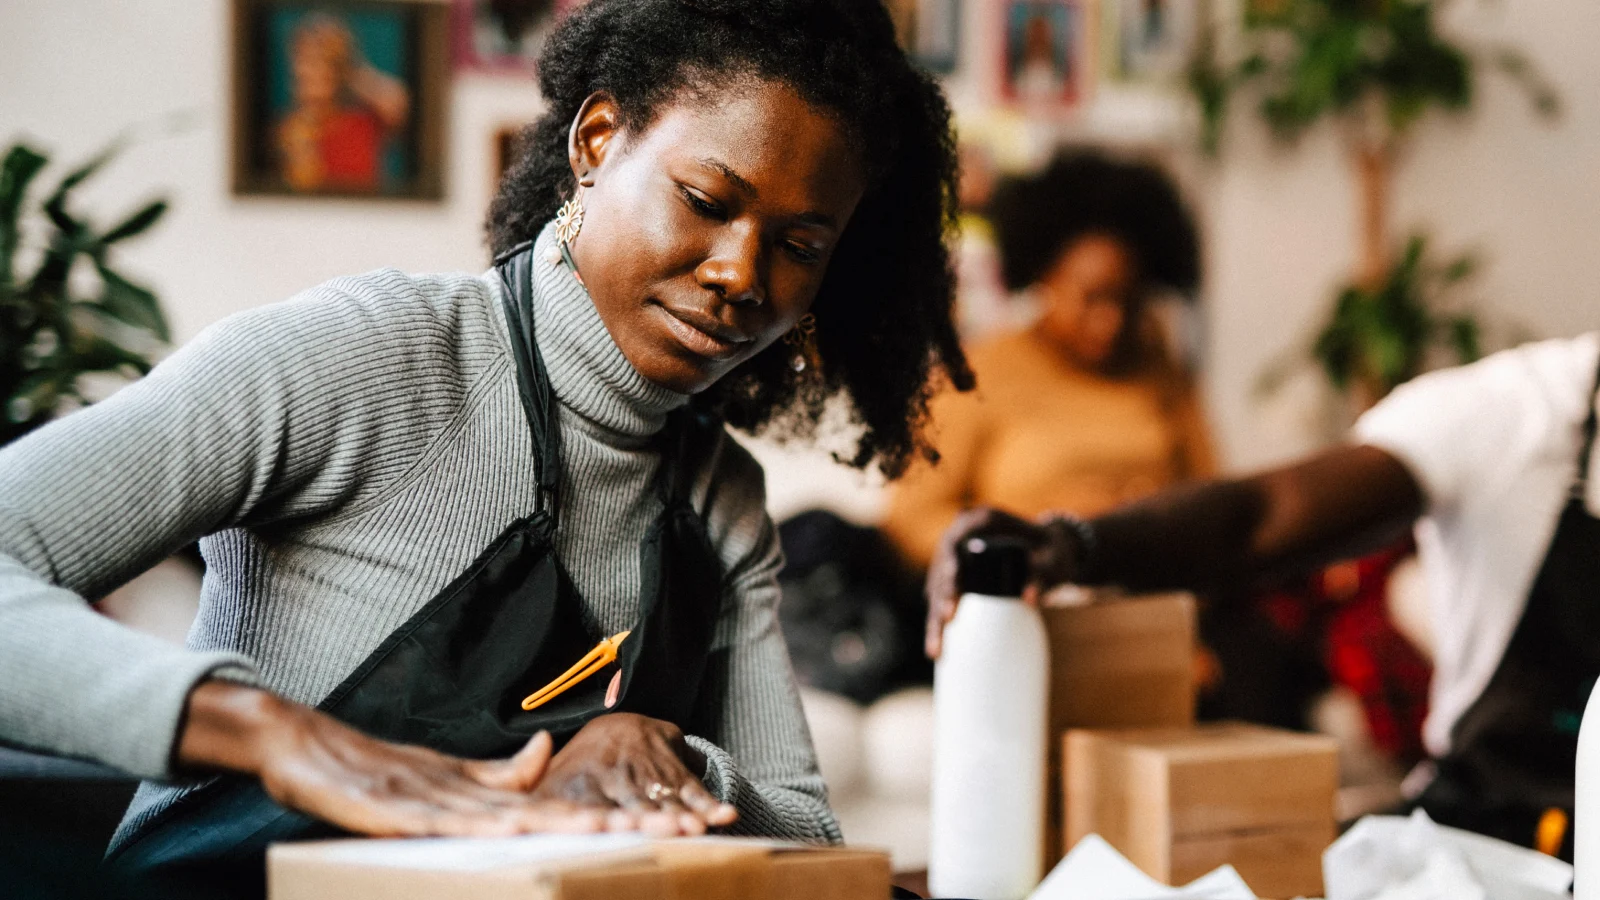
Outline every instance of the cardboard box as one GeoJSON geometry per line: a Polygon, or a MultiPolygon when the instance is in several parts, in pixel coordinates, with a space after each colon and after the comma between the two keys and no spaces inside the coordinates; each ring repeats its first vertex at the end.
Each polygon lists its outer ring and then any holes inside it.
{"type": "Polygon", "coordinates": [[[878,851],[793,845],[767,841],[715,838],[651,841],[630,835],[552,836],[507,839],[345,840],[274,845],[268,852],[268,900],[655,900],[882,900],[890,894],[889,856],[878,851]]]}
{"type": "Polygon", "coordinates": [[[1330,738],[1242,724],[1220,724],[1182,729],[1074,730],[1063,739],[1066,762],[1064,847],[1096,832],[1151,876],[1171,884],[1183,884],[1223,864],[1232,864],[1259,896],[1321,896],[1321,855],[1335,838],[1334,797],[1338,782],[1337,744],[1330,738]]]}
{"type": "Polygon", "coordinates": [[[1050,642],[1051,664],[1049,742],[1045,862],[1047,871],[1064,855],[1061,830],[1063,818],[1061,734],[1073,728],[1187,727],[1195,722],[1196,689],[1193,664],[1197,630],[1195,601],[1189,594],[1166,594],[1105,600],[1087,606],[1045,606],[1042,611],[1050,642]]]}

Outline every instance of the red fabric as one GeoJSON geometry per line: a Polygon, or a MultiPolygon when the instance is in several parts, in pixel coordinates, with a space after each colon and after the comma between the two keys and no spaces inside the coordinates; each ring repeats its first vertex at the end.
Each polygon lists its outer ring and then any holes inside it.
{"type": "Polygon", "coordinates": [[[1428,686],[1432,675],[1431,664],[1395,628],[1388,615],[1386,598],[1389,576],[1397,565],[1415,551],[1409,540],[1400,545],[1359,560],[1330,567],[1297,589],[1272,592],[1259,599],[1261,612],[1282,632],[1291,636],[1312,636],[1321,631],[1324,662],[1331,680],[1359,695],[1375,745],[1406,767],[1426,757],[1421,729],[1428,710],[1428,686]]]}
{"type": "Polygon", "coordinates": [[[377,116],[364,108],[350,107],[339,110],[326,121],[318,143],[324,167],[325,186],[329,188],[374,191],[379,190],[384,129],[377,116]]]}

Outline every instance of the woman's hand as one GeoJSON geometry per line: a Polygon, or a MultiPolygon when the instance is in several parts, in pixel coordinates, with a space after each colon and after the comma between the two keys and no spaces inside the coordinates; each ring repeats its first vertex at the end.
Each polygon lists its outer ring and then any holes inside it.
{"type": "Polygon", "coordinates": [[[368,64],[363,60],[353,68],[348,84],[352,93],[373,112],[391,133],[398,131],[406,124],[410,109],[410,98],[404,83],[368,64]]]}
{"type": "Polygon", "coordinates": [[[701,783],[706,763],[703,756],[687,745],[680,729],[671,723],[629,713],[612,713],[596,718],[583,727],[551,762],[533,797],[607,811],[607,827],[614,831],[641,830],[657,836],[700,835],[710,827],[730,825],[738,816],[734,807],[714,799],[701,783]]]}
{"type": "Polygon", "coordinates": [[[1033,579],[1023,595],[1027,602],[1036,603],[1041,593],[1060,584],[1072,581],[1079,570],[1082,552],[1072,529],[1058,520],[1031,522],[990,507],[978,507],[961,512],[941,537],[929,567],[926,584],[928,609],[924,652],[934,660],[941,654],[943,629],[954,616],[959,598],[958,574],[958,549],[969,537],[1019,537],[1032,547],[1031,564],[1033,579]]]}
{"type": "Polygon", "coordinates": [[[510,760],[468,761],[415,746],[399,745],[371,738],[316,710],[277,697],[259,689],[210,680],[192,691],[177,754],[179,766],[229,770],[257,775],[266,791],[276,802],[354,832],[375,835],[503,835],[539,831],[599,831],[605,824],[604,816],[570,803],[534,799],[530,794],[548,767],[551,755],[550,735],[541,732],[510,760]]]}

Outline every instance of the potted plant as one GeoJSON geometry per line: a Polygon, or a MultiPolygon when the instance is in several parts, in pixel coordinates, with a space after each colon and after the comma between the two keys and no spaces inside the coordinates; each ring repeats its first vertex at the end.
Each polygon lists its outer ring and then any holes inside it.
{"type": "Polygon", "coordinates": [[[1290,143],[1324,120],[1337,127],[1356,178],[1360,256],[1351,282],[1338,288],[1333,313],[1313,343],[1312,354],[1337,390],[1354,393],[1358,406],[1370,405],[1395,385],[1421,372],[1432,351],[1443,349],[1463,362],[1479,355],[1479,325],[1469,310],[1445,308],[1450,296],[1476,269],[1471,255],[1441,262],[1431,258],[1425,236],[1410,236],[1397,256],[1389,232],[1389,196],[1395,160],[1410,135],[1430,111],[1460,112],[1470,107],[1479,70],[1488,64],[1522,85],[1538,113],[1549,118],[1559,113],[1558,96],[1523,55],[1509,48],[1469,51],[1438,32],[1437,15],[1444,3],[1433,0],[1247,0],[1241,54],[1224,61],[1214,30],[1206,35],[1191,67],[1189,82],[1202,114],[1204,147],[1212,154],[1219,148],[1221,128],[1237,91],[1248,88],[1258,97],[1257,112],[1276,137],[1290,143]]]}
{"type": "Polygon", "coordinates": [[[170,339],[169,328],[155,294],[118,272],[111,262],[111,247],[149,229],[168,209],[165,200],[151,201],[108,228],[97,228],[72,207],[73,191],[111,160],[121,148],[120,141],[63,177],[35,208],[28,205],[29,188],[50,160],[45,154],[19,143],[9,147],[0,163],[0,445],[16,439],[66,409],[88,402],[82,376],[98,372],[133,377],[149,372],[153,357],[170,339]],[[74,270],[95,272],[93,279],[73,277],[74,270]]]}

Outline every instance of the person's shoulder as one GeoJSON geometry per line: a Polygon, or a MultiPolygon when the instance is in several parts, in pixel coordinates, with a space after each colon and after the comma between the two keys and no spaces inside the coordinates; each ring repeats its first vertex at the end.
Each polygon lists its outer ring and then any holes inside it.
{"type": "Polygon", "coordinates": [[[1421,405],[1434,407],[1455,397],[1474,406],[1482,414],[1530,412],[1535,410],[1566,411],[1581,407],[1593,386],[1600,357],[1600,333],[1593,332],[1577,336],[1531,342],[1497,352],[1472,363],[1426,373],[1399,387],[1376,407],[1421,405]]]}
{"type": "Polygon", "coordinates": [[[1592,391],[1600,358],[1600,332],[1589,332],[1575,337],[1556,338],[1527,343],[1489,356],[1478,362],[1462,368],[1464,379],[1469,375],[1478,381],[1506,384],[1522,393],[1541,396],[1561,405],[1584,401],[1592,391]]]}
{"type": "Polygon", "coordinates": [[[493,306],[498,293],[487,277],[467,274],[417,275],[384,268],[362,274],[338,277],[307,289],[287,300],[239,312],[209,327],[194,341],[199,346],[226,345],[231,356],[258,357],[271,362],[342,369],[368,362],[384,367],[405,363],[428,365],[450,364],[476,370],[505,351],[493,306]]]}
{"type": "Polygon", "coordinates": [[[1027,329],[1013,329],[992,334],[974,342],[966,351],[969,362],[975,371],[1004,371],[1013,367],[1020,361],[1036,356],[1039,351],[1038,342],[1027,329]]]}
{"type": "Polygon", "coordinates": [[[286,314],[333,322],[342,320],[362,327],[364,334],[379,340],[410,340],[435,339],[467,329],[481,329],[493,322],[492,304],[498,295],[489,276],[464,273],[412,274],[388,267],[357,275],[335,278],[309,289],[284,304],[286,314]]]}
{"type": "Polygon", "coordinates": [[[1433,502],[1444,502],[1478,488],[1490,473],[1516,472],[1545,458],[1569,452],[1560,447],[1575,434],[1571,426],[1583,416],[1592,395],[1600,343],[1594,334],[1525,344],[1469,364],[1430,372],[1401,385],[1359,418],[1351,432],[1355,441],[1388,451],[1408,466],[1433,502]]]}

